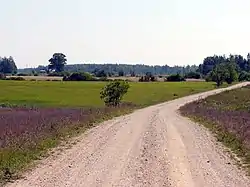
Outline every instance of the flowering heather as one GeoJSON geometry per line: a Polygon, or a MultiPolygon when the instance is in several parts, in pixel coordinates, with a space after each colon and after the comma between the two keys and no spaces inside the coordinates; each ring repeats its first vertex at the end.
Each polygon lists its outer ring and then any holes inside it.
{"type": "Polygon", "coordinates": [[[210,127],[214,128],[217,135],[217,138],[223,142],[230,147],[240,155],[244,157],[248,165],[249,163],[249,172],[250,170],[250,85],[242,88],[221,93],[217,95],[211,96],[205,99],[188,104],[180,108],[180,110],[183,115],[193,117],[202,121],[208,122],[211,126],[210,127]]]}
{"type": "Polygon", "coordinates": [[[239,139],[244,142],[244,143],[250,147],[250,113],[246,111],[227,111],[219,110],[215,108],[208,107],[202,102],[196,102],[185,106],[181,109],[183,114],[194,116],[205,119],[207,121],[209,121],[214,122],[218,124],[227,131],[232,133],[236,135],[238,139],[239,139]]]}
{"type": "MultiPolygon", "coordinates": [[[[100,119],[105,116],[113,112],[118,108],[77,108],[73,109],[69,108],[28,108],[18,107],[16,108],[0,108],[0,148],[13,147],[20,147],[36,145],[39,140],[50,137],[54,137],[60,135],[63,129],[68,128],[72,128],[87,127],[97,119],[100,119]]],[[[128,108],[128,106],[124,106],[121,108],[128,108]]]]}

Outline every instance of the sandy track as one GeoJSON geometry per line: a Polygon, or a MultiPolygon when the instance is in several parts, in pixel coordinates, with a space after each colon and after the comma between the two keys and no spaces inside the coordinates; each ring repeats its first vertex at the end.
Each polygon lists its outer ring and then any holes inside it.
{"type": "MultiPolygon", "coordinates": [[[[242,171],[238,170],[220,144],[216,145],[215,139],[211,135],[206,129],[194,123],[178,114],[178,108],[188,102],[217,93],[226,89],[221,89],[182,98],[136,111],[132,114],[110,120],[95,128],[78,138],[79,142],[70,149],[65,150],[62,154],[55,156],[51,156],[43,161],[37,168],[27,174],[25,178],[7,186],[38,187],[62,187],[71,186],[80,187],[84,186],[88,187],[95,186],[154,186],[207,187],[233,187],[250,186],[249,180],[242,171]]],[[[226,88],[230,89],[242,86],[248,83],[245,83],[226,88]]]]}

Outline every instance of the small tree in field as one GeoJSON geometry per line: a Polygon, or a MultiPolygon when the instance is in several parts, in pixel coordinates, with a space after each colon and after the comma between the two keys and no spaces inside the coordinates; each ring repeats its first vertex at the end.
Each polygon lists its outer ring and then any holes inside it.
{"type": "Polygon", "coordinates": [[[238,80],[238,74],[236,70],[235,64],[234,63],[231,63],[227,64],[227,65],[225,69],[226,75],[225,81],[229,84],[232,84],[233,82],[238,80]]]}
{"type": "Polygon", "coordinates": [[[215,66],[211,72],[210,71],[208,78],[207,76],[207,80],[211,80],[215,82],[216,82],[217,86],[218,87],[222,85],[225,80],[228,84],[232,84],[233,82],[238,80],[238,73],[237,73],[235,64],[231,63],[223,63],[215,66]]]}
{"type": "Polygon", "coordinates": [[[123,81],[114,81],[109,83],[104,87],[100,93],[100,98],[105,101],[104,102],[106,106],[118,106],[120,103],[123,97],[127,92],[129,88],[129,84],[127,82],[123,81]]]}
{"type": "Polygon", "coordinates": [[[212,81],[216,82],[217,87],[221,86],[222,85],[224,80],[225,80],[225,72],[221,66],[216,66],[212,71],[210,75],[211,75],[212,81]]]}
{"type": "Polygon", "coordinates": [[[67,62],[66,56],[62,53],[54,53],[52,58],[49,59],[50,64],[48,65],[48,69],[49,71],[54,70],[57,72],[62,72],[64,69],[65,64],[66,66],[66,60],[67,62]]]}

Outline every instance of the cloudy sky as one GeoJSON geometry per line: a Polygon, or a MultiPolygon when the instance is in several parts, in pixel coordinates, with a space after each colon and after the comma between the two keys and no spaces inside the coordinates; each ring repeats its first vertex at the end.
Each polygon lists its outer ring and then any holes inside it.
{"type": "Polygon", "coordinates": [[[215,54],[220,54],[239,53],[245,56],[250,50],[250,1],[248,0],[173,0],[0,0],[1,9],[0,14],[0,56],[13,56],[19,68],[24,67],[34,67],[40,64],[44,65],[48,64],[48,60],[54,52],[61,52],[68,56],[68,64],[77,63],[89,62],[104,63],[133,63],[178,65],[197,64],[201,63],[204,57],[215,54]]]}

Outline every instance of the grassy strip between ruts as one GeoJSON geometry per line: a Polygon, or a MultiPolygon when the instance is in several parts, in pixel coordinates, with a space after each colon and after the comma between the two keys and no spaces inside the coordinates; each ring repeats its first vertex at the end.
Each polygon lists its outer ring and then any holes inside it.
{"type": "MultiPolygon", "coordinates": [[[[81,133],[92,127],[97,123],[111,118],[115,116],[126,114],[132,111],[136,108],[140,108],[161,102],[174,99],[188,95],[213,89],[214,87],[213,83],[198,83],[184,82],[182,83],[131,83],[131,87],[128,94],[125,98],[126,102],[135,103],[131,105],[123,107],[107,112],[101,112],[94,116],[88,121],[81,122],[71,126],[67,125],[62,127],[59,125],[58,131],[54,134],[50,134],[43,137],[37,141],[32,146],[18,143],[18,146],[11,146],[1,147],[1,138],[0,141],[0,181],[4,182],[12,180],[18,177],[19,172],[24,170],[29,167],[33,160],[37,160],[47,153],[49,149],[57,146],[63,140],[81,133]]],[[[74,82],[70,83],[56,82],[36,82],[22,81],[18,82],[10,81],[0,81],[0,83],[5,89],[0,89],[0,103],[7,103],[7,107],[11,106],[12,113],[19,106],[27,103],[27,107],[34,104],[36,107],[41,106],[42,108],[53,107],[71,108],[78,107],[87,107],[102,108],[103,104],[99,99],[99,94],[100,90],[104,85],[104,83],[88,83],[74,82]]],[[[18,118],[16,121],[17,127],[20,123],[18,118]]],[[[53,124],[50,128],[54,129],[53,124]]],[[[0,131],[1,132],[2,125],[1,124],[0,131]]],[[[5,137],[6,134],[0,137],[5,137]]],[[[47,124],[44,126],[47,128],[47,124]]]]}

